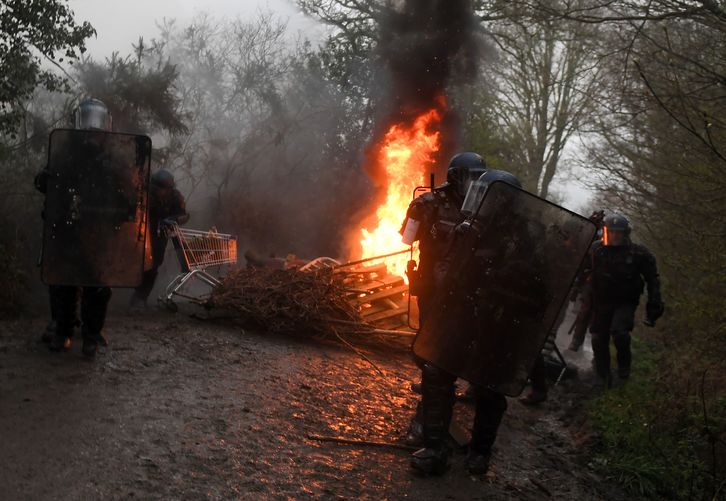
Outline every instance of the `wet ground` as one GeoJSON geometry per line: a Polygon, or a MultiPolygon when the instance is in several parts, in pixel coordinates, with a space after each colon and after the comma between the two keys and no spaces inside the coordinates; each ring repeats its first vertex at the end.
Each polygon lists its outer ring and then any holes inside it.
{"type": "MultiPolygon", "coordinates": [[[[340,444],[310,439],[311,434],[400,444],[416,401],[409,388],[417,373],[402,348],[366,348],[366,354],[382,370],[382,375],[349,349],[329,344],[242,331],[239,327],[202,322],[180,314],[153,313],[137,317],[111,316],[106,329],[112,345],[92,363],[80,356],[80,341],[70,353],[52,354],[37,339],[44,325],[43,320],[0,322],[0,498],[5,499],[307,499],[619,499],[618,491],[588,470],[587,432],[581,414],[584,395],[591,390],[583,380],[566,381],[553,390],[549,402],[533,410],[512,398],[497,442],[489,475],[477,479],[465,473],[462,454],[456,455],[451,470],[442,478],[418,478],[408,466],[408,450],[340,444]]],[[[457,403],[457,420],[468,426],[472,411],[465,403],[457,403]]]]}

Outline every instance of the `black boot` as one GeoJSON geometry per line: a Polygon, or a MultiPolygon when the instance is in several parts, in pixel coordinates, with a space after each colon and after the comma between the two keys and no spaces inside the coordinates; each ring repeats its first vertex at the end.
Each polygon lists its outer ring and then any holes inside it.
{"type": "Polygon", "coordinates": [[[52,337],[49,343],[49,347],[50,351],[54,352],[69,351],[72,346],[72,338],[66,336],[62,334],[56,332],[52,337]]]}
{"type": "Polygon", "coordinates": [[[95,356],[99,345],[104,346],[108,344],[101,333],[104,326],[107,308],[111,295],[111,289],[106,287],[99,288],[87,287],[83,289],[81,314],[82,316],[82,322],[83,344],[82,353],[87,357],[91,358],[95,356]]]}
{"type": "Polygon", "coordinates": [[[475,450],[470,450],[467,456],[465,463],[466,467],[470,474],[475,475],[479,475],[484,474],[488,471],[490,458],[490,453],[482,453],[475,450]]]}
{"type": "Polygon", "coordinates": [[[454,384],[456,377],[426,363],[423,369],[422,390],[422,409],[424,444],[424,448],[414,453],[411,459],[411,466],[424,475],[441,475],[447,470],[449,451],[446,444],[455,396],[455,388],[454,384]]]}
{"type": "Polygon", "coordinates": [[[83,340],[82,351],[83,355],[89,358],[94,358],[98,349],[98,339],[91,337],[86,337],[84,336],[83,340]]]}
{"type": "Polygon", "coordinates": [[[437,447],[427,447],[414,452],[410,461],[413,468],[425,475],[441,475],[447,471],[448,465],[449,449],[443,444],[437,447]]]}
{"type": "Polygon", "coordinates": [[[83,329],[83,337],[82,354],[86,357],[90,358],[94,358],[98,350],[100,342],[99,341],[103,337],[99,334],[92,333],[83,329]]]}

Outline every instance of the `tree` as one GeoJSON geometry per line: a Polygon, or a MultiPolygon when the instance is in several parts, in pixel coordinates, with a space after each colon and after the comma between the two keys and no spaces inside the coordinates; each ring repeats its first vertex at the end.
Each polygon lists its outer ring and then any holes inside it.
{"type": "Polygon", "coordinates": [[[542,19],[528,22],[520,19],[517,10],[513,9],[509,18],[493,21],[486,25],[498,50],[495,60],[486,66],[485,76],[491,79],[493,96],[484,103],[489,106],[487,116],[492,117],[502,128],[500,134],[508,147],[510,168],[518,174],[526,188],[546,198],[569,139],[586,125],[594,108],[592,96],[599,72],[596,54],[596,30],[578,23],[542,19]]]}
{"type": "Polygon", "coordinates": [[[8,0],[0,3],[0,134],[9,134],[11,138],[15,138],[15,129],[22,117],[22,103],[29,98],[39,85],[51,91],[68,88],[68,75],[60,76],[52,70],[42,66],[44,62],[55,66],[63,72],[61,63],[67,62],[71,64],[85,51],[85,40],[96,33],[89,23],[77,24],[65,0],[8,0]]]}
{"type": "Polygon", "coordinates": [[[304,41],[291,40],[285,24],[273,15],[263,14],[252,20],[217,20],[204,16],[183,27],[170,21],[161,25],[161,35],[150,43],[150,60],[168,61],[176,67],[179,76],[174,85],[174,95],[182,105],[189,128],[188,132],[165,135],[163,152],[165,165],[174,170],[196,210],[194,221],[206,221],[239,235],[242,242],[251,241],[258,250],[281,253],[295,252],[307,256],[338,255],[344,242],[340,235],[348,226],[351,213],[358,209],[357,201],[363,198],[360,188],[362,173],[357,169],[360,146],[365,140],[359,136],[364,121],[355,109],[357,105],[330,74],[327,55],[304,41]]]}
{"type": "Polygon", "coordinates": [[[726,111],[726,19],[713,2],[678,2],[656,1],[646,3],[610,2],[607,9],[558,14],[582,24],[602,26],[604,59],[597,90],[599,109],[592,121],[583,164],[597,179],[593,186],[612,204],[610,208],[628,214],[635,223],[635,239],[648,245],[658,257],[668,308],[663,327],[649,337],[657,348],[657,370],[651,370],[648,396],[631,403],[627,394],[613,402],[619,408],[638,405],[637,426],[649,429],[642,441],[628,435],[628,446],[611,452],[616,474],[638,485],[644,475],[659,472],[647,491],[652,496],[685,499],[717,499],[723,488],[726,459],[726,413],[723,405],[726,386],[726,345],[724,341],[726,282],[726,216],[725,179],[726,111]]]}
{"type": "Polygon", "coordinates": [[[177,68],[169,62],[152,56],[150,48],[146,46],[143,38],[139,38],[138,43],[133,46],[134,53],[122,58],[117,52],[101,63],[85,57],[76,68],[77,81],[84,93],[101,100],[107,105],[113,116],[115,129],[123,132],[149,134],[162,130],[175,134],[187,132],[180,101],[174,89],[178,76],[177,68]]]}

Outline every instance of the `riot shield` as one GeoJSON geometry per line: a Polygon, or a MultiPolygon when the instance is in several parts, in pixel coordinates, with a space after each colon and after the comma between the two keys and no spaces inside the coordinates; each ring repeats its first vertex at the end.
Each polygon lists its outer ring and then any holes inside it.
{"type": "Polygon", "coordinates": [[[415,355],[451,373],[471,382],[511,396],[521,393],[529,374],[562,307],[596,230],[589,220],[547,201],[503,182],[494,182],[488,188],[478,211],[470,219],[471,225],[457,232],[438,278],[434,301],[436,305],[423,323],[413,346],[415,355]]]}
{"type": "Polygon", "coordinates": [[[135,287],[141,283],[144,268],[147,225],[147,207],[152,141],[146,136],[95,131],[58,129],[51,132],[47,167],[48,179],[44,211],[43,252],[41,263],[41,278],[47,285],[135,287]]]}

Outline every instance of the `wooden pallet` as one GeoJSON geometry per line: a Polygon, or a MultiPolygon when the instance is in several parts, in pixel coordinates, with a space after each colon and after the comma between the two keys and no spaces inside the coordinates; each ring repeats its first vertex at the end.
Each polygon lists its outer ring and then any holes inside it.
{"type": "Polygon", "coordinates": [[[380,329],[393,330],[410,330],[408,317],[409,303],[408,286],[402,277],[389,274],[385,263],[381,263],[367,266],[343,267],[336,271],[345,287],[350,303],[358,309],[364,321],[380,329]]]}

